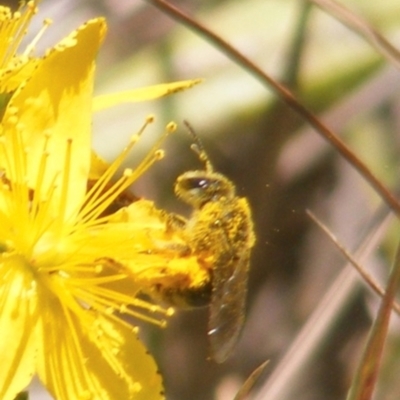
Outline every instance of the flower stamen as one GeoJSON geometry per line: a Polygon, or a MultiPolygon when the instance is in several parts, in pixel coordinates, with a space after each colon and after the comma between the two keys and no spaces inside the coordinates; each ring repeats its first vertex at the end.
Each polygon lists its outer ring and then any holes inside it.
{"type": "Polygon", "coordinates": [[[94,220],[98,221],[97,219],[118,196],[127,189],[147,170],[157,161],[161,159],[164,153],[159,148],[167,136],[173,131],[169,125],[150,150],[140,164],[136,167],[134,171],[128,168],[124,172],[120,178],[108,188],[107,186],[129,153],[140,138],[146,127],[153,122],[153,117],[148,117],[138,133],[134,135],[128,145],[89,191],[86,196],[86,201],[80,212],[80,216],[81,222],[90,224],[94,220]]]}
{"type": "Polygon", "coordinates": [[[35,36],[28,46],[26,48],[22,55],[27,57],[31,55],[34,51],[35,47],[48,28],[52,23],[51,19],[46,18],[43,22],[43,26],[35,36]]]}
{"type": "Polygon", "coordinates": [[[30,22],[32,18],[37,12],[37,1],[29,1],[26,5],[22,4],[19,9],[19,10],[12,14],[7,7],[1,7],[1,21],[0,38],[4,38],[0,42],[3,46],[0,49],[0,54],[4,56],[0,62],[0,67],[3,68],[7,66],[12,60],[16,53],[27,31],[30,22]]]}
{"type": "Polygon", "coordinates": [[[99,193],[104,193],[106,187],[108,183],[117,172],[119,168],[136,143],[138,142],[144,131],[154,120],[154,116],[148,116],[142,126],[136,134],[132,136],[130,141],[128,145],[124,148],[120,154],[102,175],[87,194],[87,197],[92,198],[99,198],[99,193]]]}
{"type": "Polygon", "coordinates": [[[50,136],[50,134],[44,134],[44,139],[43,148],[41,154],[39,166],[35,184],[34,187],[34,194],[31,203],[31,215],[34,219],[41,207],[40,206],[42,198],[43,183],[49,156],[48,147],[50,136]]]}
{"type": "MultiPolygon", "coordinates": [[[[147,315],[140,311],[135,311],[134,307],[153,314],[160,314],[166,316],[170,316],[170,310],[137,298],[134,296],[127,296],[112,290],[96,286],[91,286],[87,287],[77,287],[70,290],[74,293],[74,295],[90,307],[106,315],[120,323],[125,323],[118,315],[118,312],[122,314],[148,322],[161,327],[165,327],[167,321],[163,318],[158,318],[147,315]]],[[[126,326],[130,326],[128,323],[126,326]]]]}
{"type": "Polygon", "coordinates": [[[61,185],[61,189],[59,210],[59,218],[57,218],[58,223],[58,227],[57,232],[59,235],[65,222],[66,216],[67,203],[68,197],[68,190],[70,187],[71,156],[72,152],[71,150],[72,144],[72,140],[68,139],[66,143],[66,150],[65,157],[63,165],[63,172],[61,185]]]}

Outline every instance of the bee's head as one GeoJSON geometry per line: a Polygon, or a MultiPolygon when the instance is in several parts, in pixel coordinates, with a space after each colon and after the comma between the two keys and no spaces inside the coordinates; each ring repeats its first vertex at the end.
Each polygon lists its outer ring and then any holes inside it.
{"type": "Polygon", "coordinates": [[[199,170],[197,171],[189,171],[179,176],[175,183],[174,189],[176,196],[195,208],[200,208],[205,204],[209,202],[221,200],[223,198],[230,199],[235,196],[235,190],[233,184],[224,176],[218,173],[199,170]]]}
{"type": "Polygon", "coordinates": [[[190,148],[198,155],[200,161],[204,164],[204,170],[189,171],[179,176],[176,181],[174,186],[175,194],[186,203],[197,209],[201,208],[207,203],[224,199],[229,200],[235,196],[235,187],[224,175],[214,172],[213,167],[206,153],[202,143],[197,135],[187,121],[184,121],[189,133],[192,137],[194,141],[190,148]]]}

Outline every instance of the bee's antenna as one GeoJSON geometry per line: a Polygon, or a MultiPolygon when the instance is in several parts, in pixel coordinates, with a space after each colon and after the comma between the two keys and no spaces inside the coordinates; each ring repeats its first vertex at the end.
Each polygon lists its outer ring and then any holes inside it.
{"type": "Polygon", "coordinates": [[[189,123],[189,122],[185,120],[183,121],[186,127],[194,142],[191,146],[191,148],[198,156],[200,160],[204,163],[206,171],[209,172],[213,172],[213,168],[210,160],[199,137],[196,133],[193,128],[189,123]]]}

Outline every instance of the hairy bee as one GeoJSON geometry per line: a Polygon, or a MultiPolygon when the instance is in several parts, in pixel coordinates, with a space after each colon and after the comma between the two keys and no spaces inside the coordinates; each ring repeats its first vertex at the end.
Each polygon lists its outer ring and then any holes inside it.
{"type": "Polygon", "coordinates": [[[180,292],[181,300],[185,302],[190,306],[209,304],[209,312],[208,333],[211,356],[214,360],[221,363],[226,360],[238,340],[243,325],[249,266],[251,249],[255,242],[255,237],[250,209],[246,198],[237,197],[234,184],[222,174],[215,172],[201,142],[190,126],[186,123],[194,140],[192,147],[204,164],[204,170],[198,170],[185,172],[177,178],[174,189],[177,197],[193,207],[193,214],[186,220],[179,217],[179,223],[192,253],[196,255],[200,261],[212,258],[213,264],[210,270],[210,279],[211,285],[206,285],[203,289],[195,293],[185,292],[180,292]]]}

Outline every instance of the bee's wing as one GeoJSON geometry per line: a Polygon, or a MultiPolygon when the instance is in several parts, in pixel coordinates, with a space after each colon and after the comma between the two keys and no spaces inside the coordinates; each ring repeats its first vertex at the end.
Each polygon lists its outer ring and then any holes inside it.
{"type": "Polygon", "coordinates": [[[247,290],[247,285],[250,255],[250,251],[244,251],[239,260],[231,261],[232,265],[226,265],[213,271],[213,287],[208,326],[208,333],[211,350],[211,356],[216,362],[221,363],[225,361],[233,349],[239,338],[244,320],[244,315],[247,290]],[[234,271],[230,275],[226,276],[226,271],[234,271]]]}

